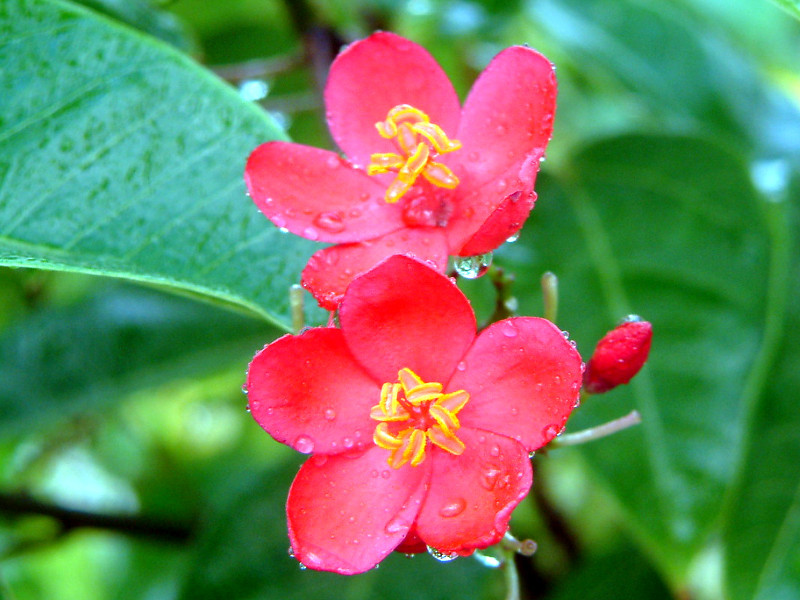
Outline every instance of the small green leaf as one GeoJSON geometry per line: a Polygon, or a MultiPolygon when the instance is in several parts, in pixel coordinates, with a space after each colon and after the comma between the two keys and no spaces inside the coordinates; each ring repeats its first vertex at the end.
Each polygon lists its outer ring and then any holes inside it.
{"type": "Polygon", "coordinates": [[[315,246],[294,236],[283,235],[265,219],[246,196],[242,173],[249,152],[261,142],[285,136],[261,109],[239,98],[235,91],[184,56],[166,46],[73,5],[55,0],[6,0],[0,9],[0,190],[0,265],[68,270],[133,279],[181,289],[242,306],[289,327],[287,291],[315,246]]]}

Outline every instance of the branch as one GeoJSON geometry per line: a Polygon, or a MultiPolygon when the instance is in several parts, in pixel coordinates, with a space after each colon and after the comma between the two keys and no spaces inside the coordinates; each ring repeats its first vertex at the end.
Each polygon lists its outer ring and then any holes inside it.
{"type": "Polygon", "coordinates": [[[6,494],[0,493],[0,513],[12,515],[41,515],[50,517],[59,522],[62,533],[81,528],[103,529],[140,537],[153,538],[172,543],[185,543],[193,536],[193,529],[189,524],[168,522],[144,516],[102,514],[73,509],[39,501],[25,494],[14,493],[6,494]]]}

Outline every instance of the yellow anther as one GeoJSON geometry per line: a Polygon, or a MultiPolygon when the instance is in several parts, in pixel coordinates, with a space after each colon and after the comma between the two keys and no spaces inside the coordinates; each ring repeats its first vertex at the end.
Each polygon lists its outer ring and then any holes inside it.
{"type": "Polygon", "coordinates": [[[382,386],[379,403],[371,409],[370,417],[379,422],[375,429],[373,440],[378,447],[391,451],[387,462],[395,469],[407,463],[415,466],[424,461],[427,441],[452,454],[460,455],[464,450],[464,443],[455,436],[460,424],[456,414],[468,403],[469,395],[464,389],[445,394],[441,383],[424,381],[409,368],[399,370],[397,383],[386,383],[382,386]]]}
{"type": "Polygon", "coordinates": [[[451,140],[438,125],[431,123],[427,114],[409,105],[403,104],[394,107],[388,112],[386,120],[375,123],[380,137],[393,140],[401,154],[389,153],[372,154],[367,170],[368,174],[375,175],[390,172],[397,172],[396,179],[389,186],[385,194],[385,201],[389,203],[397,202],[416,182],[419,176],[423,175],[426,181],[436,186],[453,190],[460,181],[448,167],[433,160],[440,154],[452,152],[461,148],[461,143],[457,140],[451,140]]]}
{"type": "Polygon", "coordinates": [[[418,123],[413,126],[413,130],[427,139],[438,153],[446,153],[461,149],[461,143],[457,140],[450,140],[441,128],[434,124],[427,122],[418,123]]]}
{"type": "Polygon", "coordinates": [[[448,189],[453,189],[459,184],[459,179],[455,175],[448,167],[441,163],[431,161],[427,163],[426,167],[422,173],[426,180],[435,185],[441,187],[448,189]]]}

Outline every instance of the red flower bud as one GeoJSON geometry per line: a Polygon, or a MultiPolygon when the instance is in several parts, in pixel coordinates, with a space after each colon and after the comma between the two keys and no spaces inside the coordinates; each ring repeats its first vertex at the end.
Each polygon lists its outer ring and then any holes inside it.
{"type": "Polygon", "coordinates": [[[606,334],[598,343],[585,371],[583,383],[585,391],[592,394],[604,393],[622,384],[627,384],[640,370],[646,361],[650,350],[652,337],[652,324],[641,320],[636,316],[630,316],[621,324],[606,334]]]}

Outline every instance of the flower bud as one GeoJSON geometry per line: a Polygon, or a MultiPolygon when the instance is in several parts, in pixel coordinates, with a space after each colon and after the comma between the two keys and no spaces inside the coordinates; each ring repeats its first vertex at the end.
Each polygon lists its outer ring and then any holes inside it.
{"type": "Polygon", "coordinates": [[[627,384],[640,370],[646,361],[650,350],[652,335],[652,324],[630,315],[625,321],[605,335],[598,343],[584,373],[583,385],[586,392],[593,394],[604,393],[622,384],[627,384]]]}

